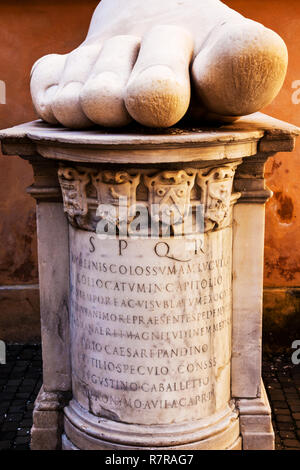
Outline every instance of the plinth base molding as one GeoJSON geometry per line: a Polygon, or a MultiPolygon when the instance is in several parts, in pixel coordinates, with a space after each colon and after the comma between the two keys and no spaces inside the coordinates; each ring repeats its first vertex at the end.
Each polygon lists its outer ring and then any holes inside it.
{"type": "Polygon", "coordinates": [[[237,400],[237,405],[239,409],[241,432],[243,440],[243,450],[275,450],[275,436],[272,424],[271,408],[268,399],[264,385],[262,380],[261,385],[261,396],[253,399],[241,399],[237,400]]]}
{"type": "Polygon", "coordinates": [[[63,438],[63,450],[70,450],[162,450],[179,450],[183,449],[206,450],[238,450],[242,448],[238,413],[233,406],[229,406],[221,412],[201,420],[187,423],[149,426],[121,423],[112,421],[94,416],[83,409],[73,400],[65,410],[65,434],[63,438]]]}

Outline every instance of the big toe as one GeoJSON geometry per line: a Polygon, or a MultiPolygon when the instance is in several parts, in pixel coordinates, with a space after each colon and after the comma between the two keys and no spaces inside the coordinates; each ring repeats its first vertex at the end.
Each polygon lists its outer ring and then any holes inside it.
{"type": "Polygon", "coordinates": [[[281,89],[286,74],[288,58],[287,49],[283,40],[274,32],[251,20],[247,20],[237,23],[227,24],[215,30],[215,34],[211,34],[207,42],[194,61],[192,72],[195,88],[206,108],[211,112],[220,115],[242,116],[258,111],[272,101],[281,89]]]}
{"type": "Polygon", "coordinates": [[[125,100],[126,107],[130,115],[137,121],[143,125],[151,127],[168,127],[177,123],[185,114],[188,108],[190,100],[190,88],[189,67],[193,50],[193,42],[188,32],[181,28],[173,26],[157,26],[150,31],[143,40],[138,58],[128,83],[125,100]]]}

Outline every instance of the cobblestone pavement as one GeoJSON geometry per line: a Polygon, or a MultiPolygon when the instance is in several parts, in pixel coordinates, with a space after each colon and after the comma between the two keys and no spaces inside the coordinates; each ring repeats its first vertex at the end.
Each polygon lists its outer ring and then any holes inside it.
{"type": "Polygon", "coordinates": [[[6,365],[0,365],[0,450],[12,449],[15,450],[29,450],[30,432],[32,424],[32,413],[35,399],[38,393],[42,383],[42,370],[41,351],[40,346],[26,346],[18,345],[7,347],[6,365]]]}
{"type": "Polygon", "coordinates": [[[264,358],[263,367],[263,376],[265,385],[269,398],[273,414],[273,425],[275,433],[276,445],[276,450],[300,450],[300,365],[296,366],[291,363],[291,357],[280,356],[275,358],[267,357],[264,358]]]}
{"type": "MultiPolygon", "coordinates": [[[[34,402],[42,383],[42,371],[41,350],[39,345],[13,345],[7,347],[7,365],[0,365],[0,450],[29,450],[30,432],[34,402]]],[[[273,413],[273,422],[276,438],[276,450],[300,450],[300,366],[293,366],[290,359],[283,356],[276,357],[265,357],[263,363],[263,374],[273,413]]]]}

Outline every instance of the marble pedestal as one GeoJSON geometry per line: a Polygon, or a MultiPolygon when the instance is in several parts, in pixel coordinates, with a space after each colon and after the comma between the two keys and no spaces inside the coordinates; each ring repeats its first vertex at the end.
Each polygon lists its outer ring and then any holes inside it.
{"type": "Polygon", "coordinates": [[[170,129],[161,133],[148,130],[125,130],[120,133],[96,130],[75,132],[48,126],[38,120],[0,133],[4,155],[19,155],[29,161],[34,171],[34,184],[27,190],[37,201],[37,218],[43,358],[43,386],[36,401],[31,445],[32,449],[234,449],[274,449],[274,441],[270,409],[261,377],[261,343],[265,201],[271,196],[264,183],[264,165],[268,157],[280,151],[292,151],[299,129],[261,114],[255,114],[230,125],[206,129],[170,129]],[[190,209],[183,222],[186,206],[190,209]]]}

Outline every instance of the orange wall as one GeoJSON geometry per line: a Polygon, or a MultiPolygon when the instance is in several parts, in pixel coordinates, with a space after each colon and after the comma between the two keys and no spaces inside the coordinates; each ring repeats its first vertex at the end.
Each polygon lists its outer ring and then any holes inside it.
{"type": "MultiPolygon", "coordinates": [[[[92,12],[98,2],[94,0],[53,0],[45,3],[40,0],[2,0],[0,4],[0,80],[6,81],[7,91],[7,105],[0,104],[0,128],[5,128],[35,118],[30,98],[29,87],[29,78],[31,66],[40,56],[53,52],[64,53],[70,51],[84,39],[92,12]]],[[[267,168],[267,181],[275,196],[267,203],[265,268],[265,286],[300,286],[300,243],[298,243],[300,227],[300,200],[298,194],[300,171],[300,140],[293,154],[280,154],[268,161],[267,168]]],[[[37,263],[34,212],[34,202],[25,193],[25,188],[32,183],[32,174],[29,164],[16,157],[6,157],[0,156],[0,285],[24,284],[37,282],[37,263]]],[[[285,84],[277,99],[264,111],[274,116],[300,126],[300,105],[292,104],[292,82],[300,79],[300,2],[296,0],[228,0],[224,2],[246,15],[261,22],[278,32],[287,43],[290,56],[290,66],[285,84]]]]}
{"type": "MultiPolygon", "coordinates": [[[[31,102],[29,87],[30,70],[34,62],[43,55],[54,52],[63,53],[69,52],[84,39],[92,13],[98,0],[53,0],[46,2],[39,0],[1,0],[0,5],[0,79],[6,83],[6,105],[0,104],[0,128],[6,128],[36,118],[31,102]]],[[[29,164],[17,157],[3,157],[0,152],[0,285],[29,284],[37,282],[37,267],[35,213],[35,203],[25,192],[27,187],[32,183],[32,171],[29,164]]]]}
{"type": "MultiPolygon", "coordinates": [[[[300,281],[300,174],[300,140],[298,140],[295,151],[290,154],[281,153],[268,161],[266,168],[267,184],[274,194],[267,204],[266,210],[265,267],[265,286],[279,286],[300,287],[300,281]]],[[[296,90],[292,88],[292,83],[296,80],[300,80],[300,2],[296,0],[263,0],[227,0],[225,3],[245,15],[260,22],[274,30],[283,38],[287,45],[289,52],[289,67],[285,83],[280,93],[272,104],[263,111],[273,116],[300,126],[300,105],[293,104],[292,95],[296,90]]]]}

